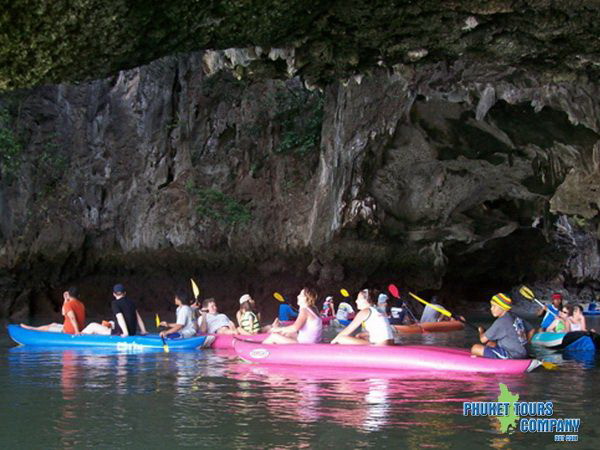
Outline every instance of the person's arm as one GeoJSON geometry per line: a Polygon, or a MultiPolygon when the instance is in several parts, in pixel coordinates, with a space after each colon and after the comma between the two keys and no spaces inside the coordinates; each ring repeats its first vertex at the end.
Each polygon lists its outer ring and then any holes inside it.
{"type": "Polygon", "coordinates": [[[306,321],[308,313],[304,307],[300,312],[294,323],[290,325],[283,327],[277,327],[272,329],[271,331],[283,333],[290,332],[298,332],[304,325],[306,321]]]}
{"type": "Polygon", "coordinates": [[[71,322],[76,335],[80,334],[79,326],[78,325],[75,314],[74,313],[72,310],[68,310],[66,314],[66,316],[71,322]]]}
{"type": "Polygon", "coordinates": [[[66,312],[65,307],[66,304],[69,300],[69,296],[67,291],[66,291],[64,292],[63,293],[63,303],[61,308],[61,312],[62,316],[66,316],[66,312]]]}
{"type": "Polygon", "coordinates": [[[163,337],[167,336],[168,334],[175,333],[179,332],[183,327],[183,325],[175,323],[173,324],[168,324],[170,328],[166,330],[160,332],[160,336],[163,337]]]}
{"type": "Polygon", "coordinates": [[[137,324],[141,331],[141,334],[144,335],[148,333],[146,329],[145,325],[141,317],[137,311],[136,309],[137,324]]]}
{"type": "Polygon", "coordinates": [[[239,309],[236,313],[236,320],[239,326],[240,325],[241,327],[242,315],[242,311],[240,310],[239,309]]]}
{"type": "Polygon", "coordinates": [[[540,317],[544,315],[547,311],[547,307],[544,306],[544,307],[539,308],[537,312],[537,316],[540,317]]]}
{"type": "Polygon", "coordinates": [[[580,321],[581,326],[581,330],[583,331],[587,331],[586,322],[586,321],[585,317],[582,317],[580,321]]]}
{"type": "Polygon", "coordinates": [[[123,314],[120,312],[116,314],[116,318],[119,325],[122,331],[122,332],[121,336],[124,337],[129,336],[129,333],[123,314]]]}
{"type": "Polygon", "coordinates": [[[202,311],[200,311],[200,316],[198,320],[199,326],[199,330],[201,334],[207,334],[207,322],[206,313],[202,311]]]}
{"type": "Polygon", "coordinates": [[[490,341],[489,340],[486,335],[485,333],[485,329],[483,327],[479,326],[478,329],[480,342],[483,344],[485,344],[490,341]]]}
{"type": "Polygon", "coordinates": [[[336,343],[338,337],[351,335],[354,331],[360,327],[362,323],[367,320],[369,315],[372,312],[368,309],[362,310],[357,314],[349,325],[337,334],[335,338],[330,343],[336,343]]]}

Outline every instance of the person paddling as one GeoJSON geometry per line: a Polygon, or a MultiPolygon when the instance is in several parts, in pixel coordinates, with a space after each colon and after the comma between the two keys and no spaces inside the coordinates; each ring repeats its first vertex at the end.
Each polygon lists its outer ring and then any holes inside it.
{"type": "Polygon", "coordinates": [[[174,297],[174,302],[177,306],[175,323],[170,323],[163,321],[158,324],[163,327],[168,327],[168,329],[160,332],[160,337],[175,338],[190,338],[196,334],[196,330],[194,322],[193,313],[190,303],[189,296],[184,292],[178,292],[174,297]]]}
{"type": "Polygon", "coordinates": [[[503,293],[498,293],[492,297],[490,307],[492,315],[497,319],[487,331],[482,327],[478,327],[481,344],[474,344],[471,349],[471,353],[475,356],[499,359],[522,359],[527,358],[527,352],[526,345],[533,335],[535,331],[531,325],[510,311],[512,307],[512,299],[503,293]]]}
{"type": "Polygon", "coordinates": [[[562,308],[562,295],[559,293],[553,293],[551,299],[551,304],[543,307],[538,310],[538,316],[543,316],[542,321],[540,327],[541,331],[545,331],[559,315],[559,312],[562,308]]]}
{"type": "Polygon", "coordinates": [[[203,302],[200,318],[198,320],[198,327],[201,334],[236,334],[237,330],[232,321],[224,314],[218,312],[217,301],[213,298],[207,298],[203,302]]]}
{"type": "Polygon", "coordinates": [[[387,317],[380,313],[374,306],[374,291],[367,289],[360,291],[356,299],[356,304],[359,311],[356,315],[351,323],[334,338],[330,343],[334,344],[367,345],[371,344],[378,345],[394,345],[394,333],[387,317]],[[354,337],[350,335],[362,325],[368,334],[368,337],[354,337]]]}
{"type": "Polygon", "coordinates": [[[64,317],[64,324],[54,323],[37,327],[21,324],[23,328],[41,331],[58,332],[63,332],[69,334],[80,334],[85,324],[85,306],[79,299],[79,294],[77,288],[72,287],[63,293],[63,304],[61,310],[61,312],[64,317]]]}

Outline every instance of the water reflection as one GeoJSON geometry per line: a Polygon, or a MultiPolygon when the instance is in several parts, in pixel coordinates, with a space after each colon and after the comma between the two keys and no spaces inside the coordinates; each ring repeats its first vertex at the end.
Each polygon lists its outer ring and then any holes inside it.
{"type": "MultiPolygon", "coordinates": [[[[0,394],[4,404],[12,406],[0,410],[0,425],[9,432],[0,433],[2,447],[43,447],[48,441],[65,448],[78,447],[210,447],[331,448],[346,445],[350,447],[388,447],[393,446],[453,448],[469,443],[473,447],[511,448],[535,444],[543,447],[552,443],[549,436],[518,433],[504,435],[499,432],[496,418],[462,417],[462,401],[495,401],[499,392],[498,383],[504,383],[524,401],[555,401],[557,417],[582,417],[585,432],[580,439],[591,438],[600,423],[595,411],[600,383],[600,371],[584,360],[565,354],[548,353],[561,364],[558,370],[519,375],[494,375],[352,371],[303,367],[264,366],[241,363],[231,351],[172,352],[166,355],[160,348],[154,352],[125,353],[113,351],[0,348],[0,355],[8,364],[0,364],[0,394]]],[[[434,345],[460,345],[471,338],[465,332],[449,336],[426,335],[434,345]]],[[[423,337],[409,336],[412,343],[422,343],[423,337]]]]}

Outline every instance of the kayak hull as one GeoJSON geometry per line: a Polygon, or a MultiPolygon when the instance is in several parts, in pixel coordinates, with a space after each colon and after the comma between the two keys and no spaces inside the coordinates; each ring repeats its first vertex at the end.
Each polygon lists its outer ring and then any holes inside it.
{"type": "Polygon", "coordinates": [[[402,333],[422,333],[443,332],[458,331],[464,329],[464,324],[459,321],[443,321],[441,322],[427,322],[419,323],[408,325],[393,325],[397,332],[402,333]]]}
{"type": "Polygon", "coordinates": [[[550,348],[560,346],[562,343],[564,336],[568,333],[554,332],[539,332],[534,335],[531,340],[531,344],[550,348]]]}
{"type": "Polygon", "coordinates": [[[306,366],[321,367],[341,367],[347,369],[367,369],[387,371],[433,371],[502,373],[513,374],[531,371],[539,365],[539,361],[530,359],[516,360],[503,360],[471,357],[469,350],[427,346],[372,346],[317,344],[294,344],[282,345],[264,344],[234,339],[234,349],[240,358],[246,361],[263,364],[306,366]]]}
{"type": "Polygon", "coordinates": [[[600,345],[600,336],[596,333],[584,331],[573,331],[575,332],[562,333],[544,332],[535,334],[532,339],[532,344],[539,345],[549,348],[556,349],[562,349],[570,351],[576,351],[595,352],[600,345]]]}
{"type": "MultiPolygon", "coordinates": [[[[134,349],[163,349],[163,342],[159,335],[155,334],[151,334],[142,336],[131,336],[125,337],[117,336],[87,335],[75,335],[63,333],[49,332],[25,329],[19,325],[12,324],[8,326],[9,336],[17,343],[22,345],[40,347],[72,347],[89,348],[93,347],[114,348],[129,350],[134,349]]],[[[185,339],[164,339],[170,350],[184,349],[187,350],[195,349],[203,346],[206,339],[206,336],[197,336],[185,339]]]]}
{"type": "Polygon", "coordinates": [[[233,343],[234,339],[244,339],[250,341],[255,341],[259,343],[263,341],[267,336],[268,338],[269,333],[262,333],[254,335],[249,336],[241,335],[229,335],[223,334],[207,335],[215,338],[210,346],[210,347],[214,349],[229,350],[233,349],[233,343]]]}

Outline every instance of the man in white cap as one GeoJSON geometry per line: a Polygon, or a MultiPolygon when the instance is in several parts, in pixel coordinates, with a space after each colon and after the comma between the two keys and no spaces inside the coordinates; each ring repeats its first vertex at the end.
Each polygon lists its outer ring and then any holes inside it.
{"type": "Polygon", "coordinates": [[[377,305],[376,308],[380,313],[386,317],[390,317],[387,311],[388,301],[388,297],[385,293],[380,293],[378,297],[377,305]]]}

